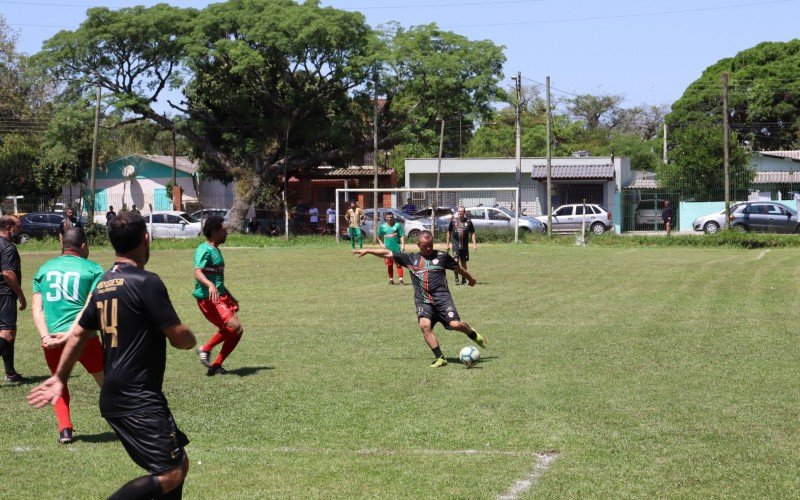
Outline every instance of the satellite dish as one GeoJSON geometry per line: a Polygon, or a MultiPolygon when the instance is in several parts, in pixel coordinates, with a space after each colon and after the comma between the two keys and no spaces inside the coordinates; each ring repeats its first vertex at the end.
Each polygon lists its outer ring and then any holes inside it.
{"type": "Polygon", "coordinates": [[[123,166],[122,173],[125,178],[129,178],[133,176],[135,173],[135,168],[134,166],[129,164],[124,167],[123,166]]]}

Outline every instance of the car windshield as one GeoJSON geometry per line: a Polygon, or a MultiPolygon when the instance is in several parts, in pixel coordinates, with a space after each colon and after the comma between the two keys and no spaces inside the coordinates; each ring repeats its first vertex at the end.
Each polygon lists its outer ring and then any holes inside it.
{"type": "Polygon", "coordinates": [[[499,206],[494,207],[494,208],[511,218],[515,218],[516,216],[515,212],[507,208],[499,206]]]}
{"type": "Polygon", "coordinates": [[[181,217],[190,223],[195,223],[200,222],[200,221],[191,215],[187,213],[184,212],[179,214],[180,218],[181,217]]]}

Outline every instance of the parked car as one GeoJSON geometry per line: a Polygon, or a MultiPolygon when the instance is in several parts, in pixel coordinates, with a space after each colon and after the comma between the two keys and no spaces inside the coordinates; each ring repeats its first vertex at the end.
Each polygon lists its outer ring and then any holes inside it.
{"type": "Polygon", "coordinates": [[[193,238],[201,235],[201,222],[185,212],[177,211],[154,211],[151,219],[147,215],[145,218],[149,225],[152,219],[152,230],[153,238],[193,238]]]}
{"type": "MultiPolygon", "coordinates": [[[[503,207],[495,206],[497,207],[474,207],[466,208],[466,214],[476,229],[487,228],[505,228],[513,230],[513,226],[516,215],[514,211],[503,207]]],[[[518,224],[521,232],[528,231],[538,233],[545,233],[545,225],[534,217],[528,216],[520,215],[518,224]]]]}
{"type": "Polygon", "coordinates": [[[229,217],[229,209],[215,208],[208,208],[193,212],[190,214],[194,219],[199,220],[205,221],[208,217],[214,216],[218,216],[223,217],[226,222],[229,217]]]}
{"type": "MultiPolygon", "coordinates": [[[[581,226],[585,220],[587,228],[596,234],[600,234],[613,229],[613,225],[612,214],[602,206],[597,204],[586,204],[586,212],[585,217],[583,211],[584,204],[571,204],[560,206],[553,211],[552,216],[552,232],[576,232],[581,230],[581,226]]],[[[548,220],[547,215],[543,215],[535,217],[546,226],[548,220]]]]}
{"type": "MultiPolygon", "coordinates": [[[[24,243],[28,241],[32,238],[42,238],[46,236],[58,236],[60,224],[65,218],[64,213],[42,212],[30,212],[20,217],[20,222],[21,242],[24,243]]],[[[82,217],[80,222],[85,226],[86,222],[82,217]]]]}
{"type": "Polygon", "coordinates": [[[664,225],[661,216],[664,206],[666,200],[645,199],[638,202],[635,212],[635,226],[645,226],[645,228],[653,228],[657,226],[664,225]]]}
{"type": "MultiPolygon", "coordinates": [[[[436,208],[436,227],[437,231],[443,230],[447,229],[454,213],[454,210],[448,207],[440,206],[436,208]]],[[[431,212],[432,214],[431,206],[417,211],[414,215],[427,229],[430,229],[431,223],[431,212]]]]}
{"type": "Polygon", "coordinates": [[[780,203],[770,202],[746,202],[739,206],[731,214],[730,223],[732,228],[744,232],[799,233],[800,227],[796,211],[780,203]]]}
{"type": "MultiPolygon", "coordinates": [[[[419,232],[428,228],[419,221],[416,217],[407,215],[400,210],[394,209],[378,208],[379,218],[379,224],[385,222],[385,215],[389,212],[393,213],[396,221],[403,225],[405,236],[412,238],[416,238],[419,232]]],[[[373,219],[374,213],[374,209],[364,209],[365,219],[361,226],[362,229],[367,236],[373,237],[374,233],[374,224],[373,219]]]]}
{"type": "MultiPolygon", "coordinates": [[[[721,211],[699,217],[693,221],[692,226],[695,231],[703,231],[707,234],[714,234],[724,226],[726,214],[724,209],[721,211]]],[[[732,214],[733,212],[744,204],[742,201],[731,205],[730,209],[732,214]]]]}

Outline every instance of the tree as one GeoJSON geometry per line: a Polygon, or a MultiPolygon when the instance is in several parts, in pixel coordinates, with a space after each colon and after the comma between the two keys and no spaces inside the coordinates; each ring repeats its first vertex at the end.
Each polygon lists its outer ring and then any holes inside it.
{"type": "Polygon", "coordinates": [[[605,119],[608,120],[624,99],[623,95],[603,95],[583,94],[567,100],[567,108],[574,118],[584,122],[588,130],[596,130],[602,125],[605,119]]]}
{"type": "MultiPolygon", "coordinates": [[[[503,48],[488,40],[472,41],[461,35],[443,30],[434,24],[425,25],[404,29],[395,23],[384,28],[382,36],[386,49],[386,60],[381,79],[387,98],[385,112],[387,144],[391,145],[409,141],[420,142],[428,149],[435,147],[438,151],[439,131],[438,121],[444,119],[452,122],[465,119],[476,121],[490,118],[493,113],[492,103],[505,97],[503,90],[498,84],[502,78],[503,48]]],[[[450,127],[449,144],[458,144],[459,127],[450,127]]]]}
{"type": "Polygon", "coordinates": [[[755,151],[789,149],[797,139],[800,128],[800,82],[797,78],[797,69],[800,65],[800,39],[787,42],[765,42],[739,53],[734,57],[722,59],[705,70],[698,80],[689,85],[681,98],[674,103],[668,121],[670,128],[675,127],[718,125],[722,123],[722,91],[721,76],[724,71],[730,73],[729,110],[729,123],[741,141],[755,151]]]}

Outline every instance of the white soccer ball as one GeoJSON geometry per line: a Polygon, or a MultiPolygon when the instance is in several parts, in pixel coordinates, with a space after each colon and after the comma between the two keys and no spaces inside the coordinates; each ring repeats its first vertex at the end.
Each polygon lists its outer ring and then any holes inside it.
{"type": "Polygon", "coordinates": [[[472,367],[476,363],[480,360],[481,355],[479,350],[471,346],[467,346],[462,349],[459,353],[459,358],[462,363],[468,368],[472,367]]]}

